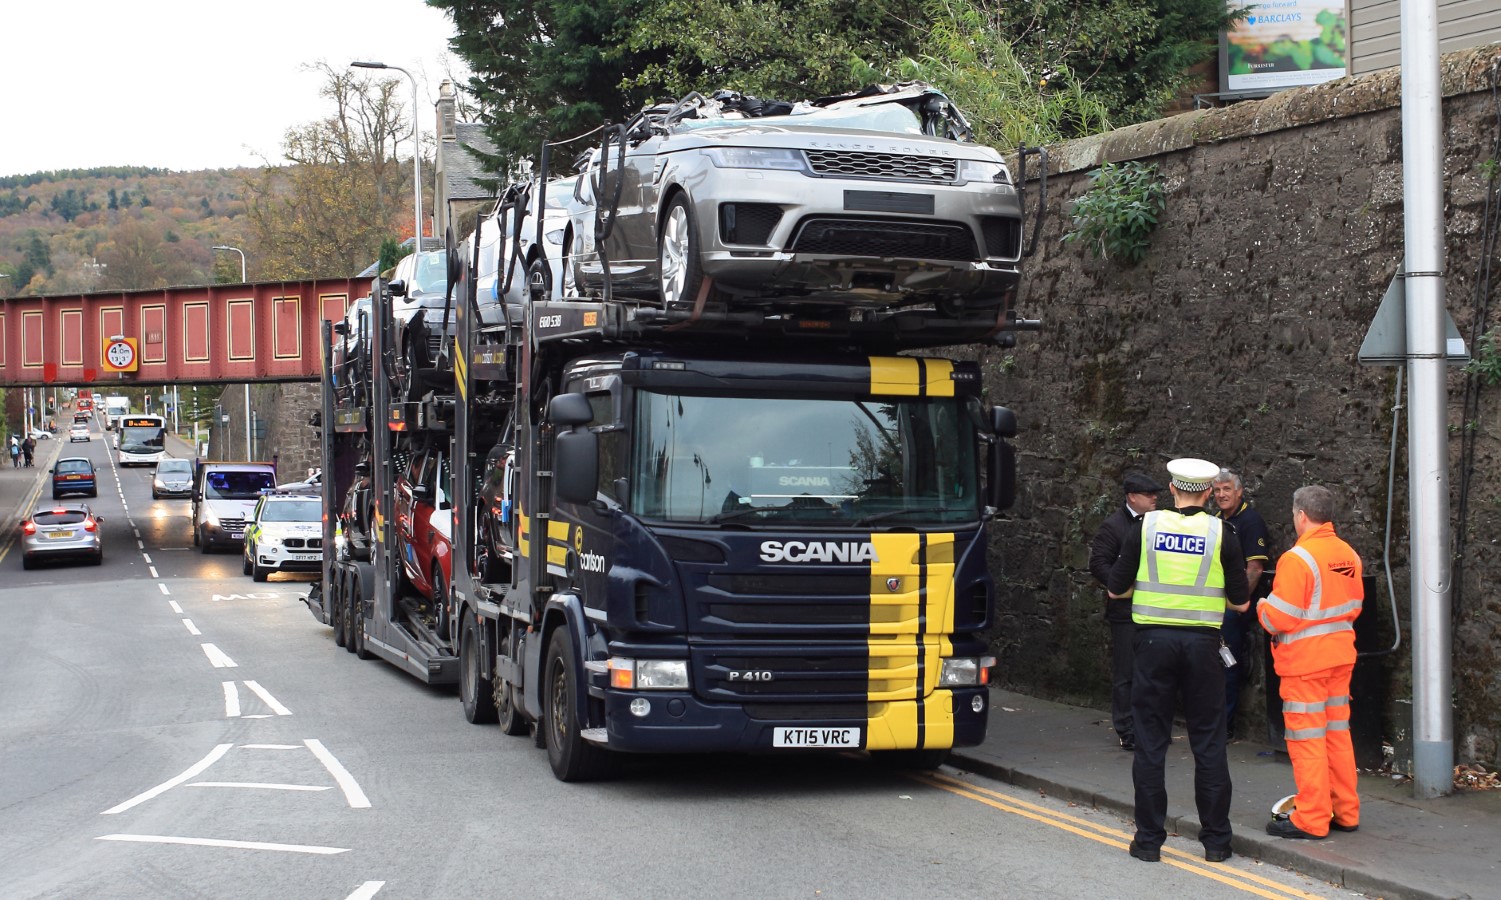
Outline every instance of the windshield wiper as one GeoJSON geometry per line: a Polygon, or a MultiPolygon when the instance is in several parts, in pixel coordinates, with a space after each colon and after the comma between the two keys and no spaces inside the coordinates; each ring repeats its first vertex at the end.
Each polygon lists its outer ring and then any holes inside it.
{"type": "Polygon", "coordinates": [[[753,514],[783,509],[786,507],[751,507],[721,512],[704,521],[708,524],[715,524],[740,518],[753,514]]]}
{"type": "Polygon", "coordinates": [[[869,515],[856,520],[853,525],[857,527],[907,515],[916,514],[939,515],[953,511],[941,508],[903,508],[869,515]]]}

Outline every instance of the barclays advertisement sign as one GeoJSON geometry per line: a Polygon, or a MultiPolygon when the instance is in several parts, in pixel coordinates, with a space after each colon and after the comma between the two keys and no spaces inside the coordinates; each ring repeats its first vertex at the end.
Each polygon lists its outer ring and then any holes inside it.
{"type": "MultiPolygon", "coordinates": [[[[1339,0],[1262,0],[1250,3],[1248,12],[1232,29],[1221,36],[1221,90],[1228,92],[1271,92],[1285,88],[1319,83],[1348,75],[1348,16],[1345,4],[1339,0]]],[[[1228,7],[1239,8],[1244,4],[1230,0],[1228,7]]]]}

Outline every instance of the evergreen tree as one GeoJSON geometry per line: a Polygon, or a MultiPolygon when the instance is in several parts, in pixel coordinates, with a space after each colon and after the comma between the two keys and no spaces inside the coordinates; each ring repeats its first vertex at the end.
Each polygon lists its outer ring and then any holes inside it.
{"type": "Polygon", "coordinates": [[[108,209],[114,211],[120,208],[119,200],[116,189],[111,187],[108,192],[108,209]]]}

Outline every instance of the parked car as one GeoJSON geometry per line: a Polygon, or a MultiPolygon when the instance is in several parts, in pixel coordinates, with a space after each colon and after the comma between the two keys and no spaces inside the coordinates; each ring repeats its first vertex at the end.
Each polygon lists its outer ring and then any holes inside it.
{"type": "Polygon", "coordinates": [[[91,438],[88,425],[86,424],[75,424],[70,428],[69,439],[70,443],[75,442],[90,442],[91,438]]]}
{"type": "Polygon", "coordinates": [[[45,429],[37,428],[33,428],[29,433],[34,440],[50,440],[52,436],[51,432],[45,429]]]}
{"type": "Polygon", "coordinates": [[[443,328],[448,285],[446,252],[442,250],[416,252],[398,261],[390,283],[393,287],[392,312],[395,333],[393,337],[395,351],[408,369],[432,367],[442,354],[445,336],[450,339],[456,334],[455,310],[447,309],[447,329],[443,328]]]}
{"type": "Polygon", "coordinates": [[[315,469],[310,471],[308,477],[302,480],[277,485],[276,490],[282,492],[318,495],[322,489],[322,483],[321,470],[315,469]]]}
{"type": "Polygon", "coordinates": [[[192,497],[192,465],[190,460],[178,458],[164,458],[158,462],[154,471],[152,494],[153,499],[161,499],[165,497],[192,497]]]}
{"type": "Polygon", "coordinates": [[[30,570],[39,561],[64,558],[82,558],[98,566],[102,561],[102,517],[94,515],[87,504],[78,502],[38,508],[21,523],[22,566],[30,570]]]}
{"type": "Polygon", "coordinates": [[[405,578],[420,595],[433,603],[430,609],[436,633],[448,637],[449,619],[449,587],[451,583],[452,530],[453,512],[448,489],[449,469],[446,455],[437,449],[414,454],[400,471],[396,483],[395,509],[397,550],[405,578]]]}
{"type": "Polygon", "coordinates": [[[934,302],[995,307],[1019,278],[1022,209],[1014,182],[999,152],[972,142],[969,125],[947,97],[928,84],[908,83],[793,104],[721,92],[710,99],[695,92],[673,103],[649,107],[627,124],[622,161],[619,140],[593,153],[577,183],[571,235],[575,277],[581,290],[598,292],[604,282],[604,267],[594,237],[595,207],[604,203],[615,215],[606,244],[614,293],[660,303],[670,309],[693,306],[705,277],[711,279],[716,301],[754,305],[791,300],[807,304],[893,307],[934,302]]]}
{"type": "Polygon", "coordinates": [[[347,307],[344,318],[336,324],[332,344],[331,372],[335,389],[342,395],[353,389],[363,390],[365,386],[372,304],[369,296],[356,300],[347,307]]]}
{"type": "Polygon", "coordinates": [[[57,499],[68,493],[82,493],[92,497],[98,497],[95,466],[90,459],[82,457],[70,457],[57,460],[52,469],[52,498],[57,499]]]}
{"type": "Polygon", "coordinates": [[[262,496],[257,503],[250,523],[245,532],[243,556],[243,571],[257,582],[264,582],[272,572],[320,571],[323,556],[322,537],[322,499],[295,493],[277,491],[262,496]]]}

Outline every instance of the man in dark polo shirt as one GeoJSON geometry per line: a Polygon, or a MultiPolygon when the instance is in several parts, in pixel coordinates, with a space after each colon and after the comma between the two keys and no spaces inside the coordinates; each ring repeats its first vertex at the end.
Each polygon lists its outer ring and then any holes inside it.
{"type": "MultiPolygon", "coordinates": [[[[1131,711],[1131,692],[1135,630],[1129,601],[1110,599],[1107,592],[1105,600],[1105,619],[1110,631],[1111,685],[1111,704],[1112,722],[1122,750],[1135,751],[1135,735],[1131,711]]],[[[1129,472],[1122,481],[1126,499],[1103,521],[1091,544],[1088,567],[1103,589],[1109,580],[1111,570],[1120,554],[1124,537],[1130,526],[1144,514],[1157,508],[1158,496],[1165,488],[1147,475],[1129,472]]]]}
{"type": "MultiPolygon", "coordinates": [[[[1239,474],[1223,467],[1212,485],[1219,518],[1233,525],[1245,557],[1246,575],[1253,601],[1259,597],[1257,586],[1269,560],[1268,529],[1262,517],[1245,498],[1243,482],[1239,474]]],[[[1236,665],[1225,669],[1226,705],[1225,720],[1228,738],[1234,740],[1237,734],[1236,715],[1245,671],[1249,662],[1248,636],[1256,626],[1254,609],[1241,613],[1227,609],[1221,629],[1222,639],[1237,661],[1236,665]]]]}

